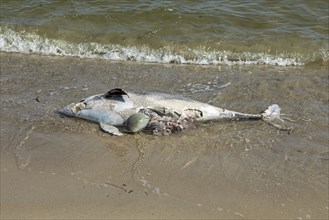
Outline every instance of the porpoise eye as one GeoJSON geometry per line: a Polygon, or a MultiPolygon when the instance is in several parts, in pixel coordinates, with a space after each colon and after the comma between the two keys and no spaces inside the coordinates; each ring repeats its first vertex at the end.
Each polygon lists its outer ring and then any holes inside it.
{"type": "Polygon", "coordinates": [[[79,102],[84,102],[86,100],[84,99],[83,99],[79,102]]]}

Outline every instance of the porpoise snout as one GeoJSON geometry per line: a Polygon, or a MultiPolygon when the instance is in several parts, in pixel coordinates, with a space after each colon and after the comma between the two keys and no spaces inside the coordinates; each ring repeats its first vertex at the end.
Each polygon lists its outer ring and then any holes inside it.
{"type": "Polygon", "coordinates": [[[75,114],[72,110],[72,109],[75,105],[75,103],[72,103],[68,105],[63,108],[64,109],[59,110],[59,113],[62,114],[69,116],[74,116],[75,114]]]}

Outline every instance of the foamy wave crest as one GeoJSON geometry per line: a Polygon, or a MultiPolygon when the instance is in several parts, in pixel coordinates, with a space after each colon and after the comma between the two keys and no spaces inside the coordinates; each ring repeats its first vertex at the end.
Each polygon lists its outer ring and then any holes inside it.
{"type": "Polygon", "coordinates": [[[70,43],[66,41],[46,38],[40,36],[34,33],[21,32],[17,32],[7,28],[0,28],[0,50],[6,52],[35,53],[47,55],[70,56],[75,56],[85,58],[94,58],[119,61],[126,61],[130,60],[143,62],[162,63],[194,64],[203,65],[245,65],[252,64],[275,65],[283,66],[300,65],[304,65],[304,63],[300,58],[290,57],[285,54],[278,54],[274,55],[263,53],[252,53],[248,52],[236,53],[228,51],[207,51],[200,49],[187,49],[183,51],[173,52],[172,48],[167,47],[160,49],[153,49],[146,47],[138,47],[132,46],[128,47],[112,44],[102,44],[93,42],[83,43],[70,43]]]}

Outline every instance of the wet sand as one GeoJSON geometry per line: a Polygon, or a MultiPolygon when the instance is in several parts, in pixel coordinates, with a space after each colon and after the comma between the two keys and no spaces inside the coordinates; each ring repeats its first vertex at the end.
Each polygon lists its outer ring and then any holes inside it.
{"type": "Polygon", "coordinates": [[[61,219],[65,218],[86,219],[104,218],[179,219],[250,219],[254,218],[269,219],[328,219],[329,136],[328,131],[328,66],[298,67],[251,66],[211,67],[187,65],[164,65],[127,62],[123,63],[98,60],[1,53],[1,219],[61,219]],[[70,103],[78,101],[87,96],[105,92],[112,87],[121,87],[127,90],[164,92],[179,94],[228,109],[251,113],[258,113],[272,103],[280,104],[282,112],[304,119],[290,124],[296,129],[290,134],[280,131],[260,121],[199,123],[195,128],[176,135],[158,137],[144,134],[128,135],[121,137],[112,137],[102,132],[97,124],[82,120],[60,116],[55,112],[70,103]]]}

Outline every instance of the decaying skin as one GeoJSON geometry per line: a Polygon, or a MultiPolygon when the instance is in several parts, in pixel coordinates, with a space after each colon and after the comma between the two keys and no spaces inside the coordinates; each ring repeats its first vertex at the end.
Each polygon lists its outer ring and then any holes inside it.
{"type": "Polygon", "coordinates": [[[141,113],[146,115],[150,117],[149,121],[147,125],[144,129],[145,132],[150,133],[154,135],[169,135],[173,133],[177,133],[181,132],[191,126],[197,119],[200,115],[195,114],[194,117],[190,116],[182,116],[176,113],[169,112],[164,108],[156,110],[149,109],[145,110],[145,109],[140,110],[141,113]]]}

